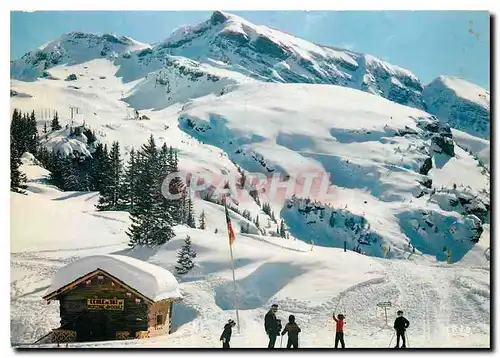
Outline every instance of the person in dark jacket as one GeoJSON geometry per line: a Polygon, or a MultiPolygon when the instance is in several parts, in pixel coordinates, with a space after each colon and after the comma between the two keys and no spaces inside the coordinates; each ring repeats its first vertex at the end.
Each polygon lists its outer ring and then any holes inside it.
{"type": "Polygon", "coordinates": [[[345,316],[342,314],[338,314],[337,318],[335,317],[335,313],[333,313],[333,319],[336,323],[335,347],[336,348],[338,348],[338,343],[340,342],[342,348],[345,348],[343,326],[344,328],[345,321],[344,323],[345,316]]]}
{"type": "Polygon", "coordinates": [[[293,345],[293,348],[298,348],[298,335],[301,331],[301,330],[295,322],[295,318],[293,314],[289,316],[289,321],[285,326],[284,330],[281,334],[282,336],[286,333],[288,333],[288,340],[286,349],[287,348],[291,348],[293,345]]]}
{"type": "Polygon", "coordinates": [[[410,323],[409,322],[403,315],[403,311],[399,310],[397,313],[398,317],[395,319],[394,324],[394,329],[396,330],[397,340],[396,346],[393,348],[399,348],[400,338],[402,339],[402,344],[401,348],[406,348],[406,344],[405,333],[406,329],[408,328],[410,323]]]}
{"type": "Polygon", "coordinates": [[[266,313],[265,318],[265,330],[269,338],[268,348],[274,348],[276,340],[276,337],[280,335],[281,327],[281,321],[276,318],[276,313],[278,309],[278,305],[273,303],[270,310],[266,313]]]}
{"type": "Polygon", "coordinates": [[[230,341],[232,333],[232,329],[236,324],[231,318],[226,325],[225,324],[224,329],[219,340],[223,342],[223,344],[222,348],[227,349],[231,348],[230,347],[230,341]]]}

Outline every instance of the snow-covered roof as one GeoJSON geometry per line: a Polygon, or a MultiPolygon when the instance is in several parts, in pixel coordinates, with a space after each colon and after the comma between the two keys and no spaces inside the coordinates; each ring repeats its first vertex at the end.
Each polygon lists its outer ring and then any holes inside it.
{"type": "Polygon", "coordinates": [[[155,301],[171,298],[181,298],[182,296],[179,289],[179,285],[175,277],[167,270],[161,267],[133,258],[121,255],[101,254],[85,257],[75,261],[61,268],[54,276],[49,289],[47,295],[96,270],[100,269],[110,274],[145,296],[155,301]]]}

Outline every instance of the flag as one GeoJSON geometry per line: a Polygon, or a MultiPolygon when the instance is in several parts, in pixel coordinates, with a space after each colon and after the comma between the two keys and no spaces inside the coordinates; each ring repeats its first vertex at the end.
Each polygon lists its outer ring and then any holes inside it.
{"type": "Polygon", "coordinates": [[[224,199],[224,203],[226,219],[227,224],[227,228],[229,236],[229,245],[231,246],[235,240],[235,237],[231,222],[229,216],[228,210],[226,205],[225,196],[224,199]]]}

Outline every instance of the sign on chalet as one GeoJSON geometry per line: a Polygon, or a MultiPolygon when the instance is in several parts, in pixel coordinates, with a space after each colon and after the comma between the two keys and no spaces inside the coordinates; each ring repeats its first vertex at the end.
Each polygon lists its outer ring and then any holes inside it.
{"type": "Polygon", "coordinates": [[[96,255],[80,259],[60,269],[53,277],[51,286],[44,298],[49,303],[54,300],[60,300],[60,327],[51,332],[50,337],[52,342],[94,341],[151,337],[171,333],[172,304],[181,298],[178,282],[170,272],[162,268],[140,260],[120,255],[96,255]]]}

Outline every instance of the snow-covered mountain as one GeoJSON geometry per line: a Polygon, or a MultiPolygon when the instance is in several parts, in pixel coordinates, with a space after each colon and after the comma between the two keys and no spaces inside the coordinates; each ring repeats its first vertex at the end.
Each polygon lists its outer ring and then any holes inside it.
{"type": "Polygon", "coordinates": [[[423,95],[426,106],[428,112],[434,114],[454,128],[459,129],[475,136],[488,139],[490,138],[490,93],[484,89],[471,83],[458,78],[445,76],[440,76],[433,81],[424,88],[423,95]]]}
{"type": "MultiPolygon", "coordinates": [[[[156,88],[163,80],[157,80],[159,70],[163,71],[160,77],[165,78],[165,74],[180,69],[181,82],[194,81],[193,87],[198,87],[201,67],[191,72],[189,68],[204,66],[210,68],[206,76],[210,77],[214,71],[224,71],[223,77],[230,77],[230,82],[238,82],[253,79],[267,82],[333,84],[357,89],[383,97],[395,102],[428,111],[446,121],[453,127],[483,138],[489,138],[490,105],[489,92],[464,80],[442,76],[425,86],[412,72],[369,55],[343,49],[315,44],[269,27],[253,24],[235,15],[216,10],[209,19],[197,25],[186,25],[176,30],[162,42],[153,45],[140,43],[126,36],[88,34],[80,32],[72,32],[46,44],[35,51],[30,51],[19,60],[11,61],[11,78],[30,82],[40,77],[54,79],[49,69],[59,64],[76,64],[100,58],[112,59],[120,68],[115,75],[127,82],[149,77],[156,88]],[[179,56],[192,60],[179,59],[179,56]]],[[[175,102],[172,89],[167,86],[166,100],[159,103],[143,103],[142,108],[147,104],[157,108],[175,102]]],[[[169,78],[169,86],[173,83],[169,78]]]]}
{"type": "Polygon", "coordinates": [[[167,53],[191,58],[203,62],[216,61],[217,65],[234,70],[263,81],[298,83],[336,84],[354,88],[382,96],[396,102],[419,108],[423,108],[421,96],[422,86],[417,77],[409,71],[380,60],[375,57],[341,49],[318,45],[274,29],[264,26],[255,25],[235,15],[217,11],[208,20],[195,26],[187,26],[179,29],[161,43],[154,46],[148,56],[161,58],[167,53]]]}
{"type": "Polygon", "coordinates": [[[80,32],[71,32],[58,39],[51,41],[34,51],[30,51],[23,56],[19,60],[11,61],[11,77],[25,81],[33,81],[40,77],[50,77],[46,70],[60,64],[77,64],[89,61],[98,58],[104,58],[113,59],[118,56],[143,49],[150,48],[151,45],[140,43],[126,36],[118,36],[110,34],[99,35],[80,32]]]}
{"type": "Polygon", "coordinates": [[[117,63],[128,69],[121,69],[116,76],[123,76],[125,80],[134,80],[160,68],[168,67],[171,62],[170,56],[181,56],[224,69],[239,72],[249,77],[264,81],[296,83],[334,84],[354,88],[385,97],[395,102],[423,109],[421,94],[423,86],[415,75],[409,71],[380,60],[372,56],[325,46],[321,46],[265,26],[255,25],[235,15],[216,11],[206,22],[193,26],[186,26],[177,30],[165,40],[153,46],[139,43],[127,37],[118,37],[106,34],[102,36],[77,32],[70,33],[44,46],[40,50],[27,53],[19,60],[11,62],[11,78],[23,80],[32,80],[43,75],[44,71],[60,63],[74,64],[98,58],[116,58],[117,63]]]}
{"type": "MultiPolygon", "coordinates": [[[[54,79],[49,69],[59,64],[76,64],[105,57],[120,65],[116,75],[126,82],[134,81],[148,76],[155,89],[159,84],[166,83],[165,76],[170,77],[166,86],[166,100],[159,103],[144,102],[139,108],[150,105],[159,108],[177,100],[173,94],[171,72],[175,72],[182,77],[181,82],[199,82],[192,87],[199,87],[201,66],[209,69],[206,75],[212,81],[213,72],[224,71],[221,77],[230,78],[229,82],[244,82],[250,78],[266,82],[293,83],[333,84],[357,89],[383,97],[400,104],[426,110],[446,121],[453,127],[483,138],[489,138],[490,107],[489,102],[489,92],[464,80],[442,76],[425,86],[412,72],[369,55],[343,49],[315,44],[269,27],[253,24],[235,15],[216,10],[208,20],[193,26],[187,25],[178,29],[163,41],[153,45],[140,43],[128,37],[107,34],[101,35],[72,32],[24,55],[21,59],[11,62],[11,78],[26,81],[32,81],[39,77],[54,79]]],[[[150,97],[150,90],[145,90],[148,94],[140,97],[150,97]]]]}

